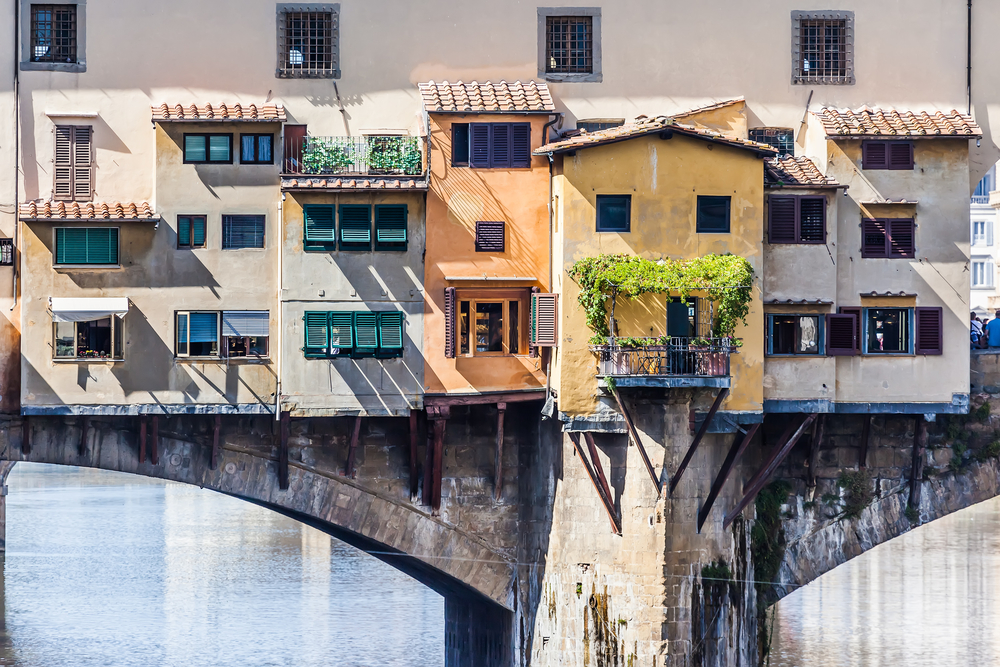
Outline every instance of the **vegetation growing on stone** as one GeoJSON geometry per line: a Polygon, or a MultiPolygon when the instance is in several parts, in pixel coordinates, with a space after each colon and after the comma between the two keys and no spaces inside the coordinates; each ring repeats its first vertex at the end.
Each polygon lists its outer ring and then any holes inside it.
{"type": "Polygon", "coordinates": [[[766,608],[775,601],[774,584],[785,552],[786,542],[781,517],[781,506],[786,503],[792,487],[785,481],[777,481],[770,484],[759,493],[755,501],[756,519],[751,530],[751,549],[756,593],[760,655],[762,662],[770,651],[770,640],[766,628],[766,608]]]}
{"type": "Polygon", "coordinates": [[[849,519],[855,519],[859,518],[863,510],[869,506],[874,498],[871,475],[867,468],[855,471],[851,470],[842,471],[838,477],[837,486],[845,490],[844,501],[844,516],[849,519]]]}
{"type": "Polygon", "coordinates": [[[983,462],[1000,457],[1000,440],[993,440],[993,441],[977,450],[974,455],[975,460],[979,462],[983,462]]]}
{"type": "Polygon", "coordinates": [[[905,516],[911,524],[916,524],[919,520],[919,512],[917,508],[912,506],[908,505],[904,511],[905,516]]]}

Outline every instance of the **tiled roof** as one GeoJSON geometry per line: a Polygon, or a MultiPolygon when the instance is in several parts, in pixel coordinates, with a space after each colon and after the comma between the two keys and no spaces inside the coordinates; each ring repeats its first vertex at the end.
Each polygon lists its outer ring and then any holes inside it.
{"type": "Polygon", "coordinates": [[[282,179],[282,190],[322,190],[355,191],[388,190],[397,191],[422,191],[428,189],[428,181],[423,178],[341,176],[340,176],[331,176],[327,177],[299,177],[282,179]]]}
{"type": "Polygon", "coordinates": [[[583,132],[577,135],[547,144],[535,150],[533,154],[561,153],[594,146],[613,143],[651,134],[668,131],[695,137],[716,143],[720,143],[754,151],[761,155],[774,156],[777,151],[769,145],[728,136],[716,131],[675,122],[673,118],[666,116],[660,116],[652,118],[641,118],[631,123],[616,127],[589,133],[583,132]]]}
{"type": "Polygon", "coordinates": [[[764,301],[764,305],[831,305],[835,302],[831,300],[821,299],[801,299],[797,300],[787,299],[782,300],[782,299],[776,298],[764,301]]]}
{"type": "Polygon", "coordinates": [[[895,293],[889,291],[880,293],[876,291],[859,293],[861,297],[914,297],[918,295],[915,293],[909,293],[902,291],[895,293]]]}
{"type": "Polygon", "coordinates": [[[525,82],[517,81],[510,83],[502,80],[496,83],[488,81],[484,83],[475,82],[465,83],[460,81],[455,83],[431,81],[419,84],[419,90],[426,111],[432,113],[502,113],[507,112],[530,113],[552,113],[556,109],[546,83],[530,81],[525,82]]]}
{"type": "Polygon", "coordinates": [[[815,188],[836,187],[843,187],[834,180],[826,177],[808,157],[783,156],[765,161],[765,179],[768,185],[774,187],[811,187],[815,188]]]}
{"type": "Polygon", "coordinates": [[[837,109],[828,107],[824,108],[817,114],[823,125],[828,137],[894,137],[898,136],[919,138],[946,137],[982,137],[982,130],[972,118],[953,109],[946,113],[939,111],[932,114],[924,112],[901,111],[890,109],[870,108],[866,106],[856,110],[837,109]]]}
{"type": "Polygon", "coordinates": [[[682,119],[694,115],[715,110],[745,102],[745,97],[739,97],[688,110],[678,113],[672,114],[673,119],[682,119]]]}
{"type": "Polygon", "coordinates": [[[160,218],[148,203],[90,203],[68,202],[29,202],[20,206],[20,220],[89,221],[158,221],[160,218]]]}
{"type": "Polygon", "coordinates": [[[213,106],[212,104],[198,105],[193,104],[185,105],[178,104],[170,105],[164,103],[159,106],[152,106],[152,121],[157,122],[196,121],[200,122],[209,121],[280,122],[286,121],[285,111],[282,105],[268,104],[260,106],[253,104],[244,106],[238,103],[230,105],[224,103],[213,106]]]}

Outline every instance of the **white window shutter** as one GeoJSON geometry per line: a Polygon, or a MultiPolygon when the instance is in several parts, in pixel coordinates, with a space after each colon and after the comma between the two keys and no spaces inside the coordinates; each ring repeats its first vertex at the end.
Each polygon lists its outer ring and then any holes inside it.
{"type": "Polygon", "coordinates": [[[994,220],[988,220],[985,222],[986,232],[986,245],[992,247],[993,245],[993,238],[994,220]]]}
{"type": "Polygon", "coordinates": [[[989,260],[984,263],[985,264],[984,271],[985,274],[984,279],[985,286],[990,287],[994,286],[994,260],[989,260]]]}

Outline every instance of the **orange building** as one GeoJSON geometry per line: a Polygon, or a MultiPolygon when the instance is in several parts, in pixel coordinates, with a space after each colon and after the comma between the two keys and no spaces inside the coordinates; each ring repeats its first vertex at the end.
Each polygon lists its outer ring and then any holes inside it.
{"type": "Polygon", "coordinates": [[[419,86],[430,130],[430,178],[426,215],[424,356],[426,404],[448,404],[456,394],[466,403],[487,403],[544,398],[546,354],[529,344],[529,314],[532,292],[549,292],[550,278],[549,162],[544,156],[532,156],[532,151],[546,143],[547,126],[555,121],[553,103],[545,83],[424,83],[419,86]]]}

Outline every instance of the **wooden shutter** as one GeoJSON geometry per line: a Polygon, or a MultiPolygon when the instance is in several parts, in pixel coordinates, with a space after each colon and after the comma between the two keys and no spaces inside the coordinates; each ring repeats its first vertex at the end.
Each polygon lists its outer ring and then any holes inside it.
{"type": "Polygon", "coordinates": [[[303,207],[304,234],[305,248],[310,249],[315,248],[326,249],[327,244],[335,244],[336,238],[334,207],[330,205],[312,205],[303,207]]]}
{"type": "Polygon", "coordinates": [[[73,164],[73,199],[77,201],[90,201],[92,197],[93,184],[92,171],[92,126],[74,126],[73,164]]]}
{"type": "Polygon", "coordinates": [[[855,349],[856,353],[860,353],[861,351],[862,338],[861,329],[863,313],[863,309],[860,307],[841,307],[837,309],[839,314],[855,315],[855,349]]]}
{"type": "Polygon", "coordinates": [[[491,137],[490,124],[486,123],[470,123],[470,166],[476,168],[490,168],[491,145],[491,137]]]}
{"type": "Polygon", "coordinates": [[[305,334],[304,349],[305,356],[322,356],[326,354],[330,339],[329,334],[329,314],[326,312],[305,312],[303,317],[305,334]]]}
{"type": "Polygon", "coordinates": [[[507,123],[491,123],[490,167],[495,168],[507,168],[511,166],[511,124],[507,123]]]}
{"type": "Polygon", "coordinates": [[[375,207],[374,220],[376,235],[376,243],[381,244],[390,244],[397,249],[404,249],[407,241],[407,205],[380,205],[375,207]]]}
{"type": "Polygon", "coordinates": [[[889,220],[884,223],[887,229],[889,240],[889,249],[888,256],[898,258],[910,258],[914,257],[915,251],[915,230],[913,220],[889,220]]]}
{"type": "Polygon", "coordinates": [[[356,312],[354,315],[354,354],[360,356],[374,355],[378,346],[378,329],[377,314],[370,312],[356,312]]]}
{"type": "Polygon", "coordinates": [[[193,216],[191,219],[191,235],[192,247],[204,247],[206,244],[207,222],[205,216],[193,216]]]}
{"type": "Polygon", "coordinates": [[[877,141],[865,141],[862,146],[863,169],[887,169],[889,165],[887,160],[889,159],[887,142],[877,141]]]}
{"type": "Polygon", "coordinates": [[[884,221],[868,219],[862,219],[862,246],[861,250],[863,258],[880,258],[888,256],[887,247],[887,237],[884,221]]]}
{"type": "Polygon", "coordinates": [[[339,213],[340,219],[340,239],[341,249],[366,250],[370,248],[371,238],[371,210],[369,206],[363,205],[341,205],[339,213]]]}
{"type": "Polygon", "coordinates": [[[799,209],[798,217],[799,223],[799,243],[825,243],[826,237],[826,197],[802,197],[798,199],[799,209]]]}
{"type": "Polygon", "coordinates": [[[56,264],[85,264],[87,256],[87,230],[83,228],[56,228],[56,264]]]}
{"type": "Polygon", "coordinates": [[[476,221],[475,252],[505,252],[505,223],[502,221],[476,221]]]}
{"type": "Polygon", "coordinates": [[[73,199],[73,144],[74,126],[56,126],[55,133],[54,176],[53,199],[69,201],[73,199]]]}
{"type": "Polygon", "coordinates": [[[828,356],[852,356],[856,354],[857,346],[856,330],[857,324],[857,317],[853,314],[826,314],[826,351],[828,356]]]}
{"type": "Polygon", "coordinates": [[[888,163],[887,168],[893,170],[912,170],[914,165],[913,162],[913,144],[910,142],[888,142],[888,163]]]}
{"type": "Polygon", "coordinates": [[[344,354],[348,354],[353,351],[354,343],[354,320],[353,313],[349,312],[331,312],[329,315],[330,341],[331,353],[344,354]]]}
{"type": "Polygon", "coordinates": [[[511,126],[511,167],[518,168],[526,168],[530,167],[531,158],[530,151],[530,133],[531,127],[530,123],[513,123],[511,126]]]}
{"type": "Polygon", "coordinates": [[[191,217],[178,217],[178,228],[177,232],[178,240],[178,247],[191,247],[191,217]]]}
{"type": "Polygon", "coordinates": [[[922,355],[941,355],[943,351],[943,309],[939,307],[918,307],[914,309],[915,319],[915,354],[922,355]]]}
{"type": "Polygon", "coordinates": [[[769,206],[769,234],[768,241],[773,244],[796,243],[797,211],[796,198],[788,196],[770,196],[768,200],[769,206]]]}
{"type": "Polygon", "coordinates": [[[553,347],[558,345],[558,294],[550,293],[534,293],[531,297],[531,304],[530,341],[532,345],[540,347],[553,347]]]}
{"type": "Polygon", "coordinates": [[[403,346],[403,312],[384,312],[378,314],[378,345],[380,354],[388,356],[395,356],[401,354],[403,346]]]}
{"type": "Polygon", "coordinates": [[[447,287],[444,291],[445,344],[445,358],[455,358],[456,354],[456,307],[457,303],[456,294],[456,288],[452,287],[447,287]]]}

